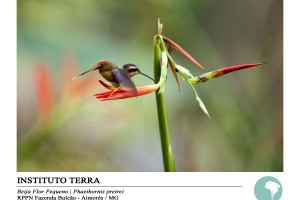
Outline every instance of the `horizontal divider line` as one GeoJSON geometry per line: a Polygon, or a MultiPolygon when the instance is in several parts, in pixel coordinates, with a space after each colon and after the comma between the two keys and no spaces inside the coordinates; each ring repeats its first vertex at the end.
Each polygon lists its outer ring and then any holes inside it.
{"type": "Polygon", "coordinates": [[[19,187],[243,187],[241,186],[16,186],[19,187]]]}

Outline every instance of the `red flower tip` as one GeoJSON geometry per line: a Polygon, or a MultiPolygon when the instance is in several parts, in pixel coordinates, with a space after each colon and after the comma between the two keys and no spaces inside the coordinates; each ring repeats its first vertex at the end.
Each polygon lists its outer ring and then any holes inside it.
{"type": "Polygon", "coordinates": [[[255,63],[251,64],[245,64],[233,66],[222,68],[217,70],[212,73],[212,75],[213,77],[217,77],[231,72],[247,68],[258,66],[265,64],[266,63],[255,63]]]}

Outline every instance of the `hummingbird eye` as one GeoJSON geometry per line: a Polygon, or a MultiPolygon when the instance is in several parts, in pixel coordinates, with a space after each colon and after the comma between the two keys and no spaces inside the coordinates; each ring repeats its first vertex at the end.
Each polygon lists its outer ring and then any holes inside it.
{"type": "Polygon", "coordinates": [[[137,66],[133,64],[125,64],[123,67],[123,69],[129,73],[135,72],[139,72],[139,70],[137,66]]]}
{"type": "Polygon", "coordinates": [[[132,72],[139,72],[139,69],[136,67],[131,67],[133,68],[129,68],[127,71],[131,73],[132,72]]]}

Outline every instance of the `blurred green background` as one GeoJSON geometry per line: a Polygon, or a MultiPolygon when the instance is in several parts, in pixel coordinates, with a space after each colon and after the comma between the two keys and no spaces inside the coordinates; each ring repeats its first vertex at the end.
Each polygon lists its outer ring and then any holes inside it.
{"type": "MultiPolygon", "coordinates": [[[[153,77],[153,36],[157,27],[157,19],[161,18],[164,27],[163,34],[175,41],[185,49],[209,71],[228,66],[247,63],[266,62],[264,66],[235,72],[196,86],[199,95],[204,102],[212,118],[208,118],[198,106],[191,88],[180,78],[182,92],[179,92],[170,70],[165,90],[165,97],[170,136],[178,171],[283,171],[283,2],[279,0],[226,0],[199,0],[181,1],[167,0],[123,1],[104,1],[91,0],[87,1],[61,0],[44,1],[38,0],[17,0],[17,137],[17,171],[163,171],[155,98],[154,93],[136,98],[105,102],[99,101],[92,95],[106,90],[97,81],[102,77],[95,72],[72,81],[73,77],[91,67],[98,61],[104,59],[112,61],[120,66],[126,63],[135,63],[145,73],[153,77]]],[[[178,64],[186,67],[195,75],[199,75],[203,72],[175,50],[173,55],[178,64]]],[[[132,79],[138,86],[151,84],[150,80],[142,76],[137,76],[132,79]]]]}

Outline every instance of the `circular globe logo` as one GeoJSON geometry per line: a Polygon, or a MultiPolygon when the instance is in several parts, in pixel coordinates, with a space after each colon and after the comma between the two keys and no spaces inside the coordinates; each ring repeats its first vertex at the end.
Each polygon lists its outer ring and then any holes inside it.
{"type": "Polygon", "coordinates": [[[278,200],[281,198],[282,194],[282,187],[280,182],[274,177],[270,176],[266,176],[261,178],[256,182],[254,189],[254,192],[257,199],[258,200],[278,200]]]}

